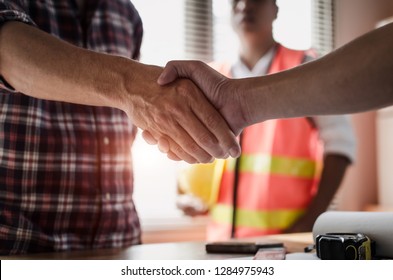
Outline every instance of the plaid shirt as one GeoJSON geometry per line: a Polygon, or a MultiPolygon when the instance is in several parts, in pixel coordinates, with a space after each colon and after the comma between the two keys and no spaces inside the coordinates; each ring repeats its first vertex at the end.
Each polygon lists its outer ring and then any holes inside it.
{"type": "MultiPolygon", "coordinates": [[[[37,99],[6,89],[7,85],[2,82],[0,91],[0,254],[10,254],[99,248],[120,247],[140,243],[140,225],[132,198],[133,186],[131,147],[136,131],[131,122],[123,112],[112,108],[85,106],[37,99]]],[[[90,2],[85,14],[85,21],[81,21],[75,0],[45,0],[35,1],[21,0],[19,1],[0,1],[0,24],[12,20],[25,22],[75,45],[99,52],[109,53],[137,59],[142,37],[142,25],[139,15],[129,0],[95,0],[90,2]]]]}

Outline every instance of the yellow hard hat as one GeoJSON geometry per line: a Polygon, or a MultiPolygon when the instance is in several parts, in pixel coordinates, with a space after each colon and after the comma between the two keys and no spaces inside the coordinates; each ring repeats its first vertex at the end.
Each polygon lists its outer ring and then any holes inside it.
{"type": "Polygon", "coordinates": [[[186,168],[179,173],[178,180],[179,189],[184,193],[193,195],[201,199],[205,203],[209,206],[213,205],[217,200],[220,183],[226,160],[222,159],[216,159],[213,163],[205,164],[197,164],[191,165],[186,168]]]}

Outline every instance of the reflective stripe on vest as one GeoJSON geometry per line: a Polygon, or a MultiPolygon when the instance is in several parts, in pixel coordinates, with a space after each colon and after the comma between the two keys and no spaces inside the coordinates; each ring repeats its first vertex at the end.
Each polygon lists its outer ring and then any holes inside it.
{"type": "MultiPolygon", "coordinates": [[[[236,226],[241,227],[241,226],[258,229],[264,230],[271,229],[275,229],[280,230],[286,227],[288,221],[293,222],[305,211],[303,210],[285,210],[255,211],[244,209],[238,209],[237,215],[236,226]]],[[[210,213],[215,221],[221,223],[226,224],[230,224],[232,219],[232,215],[233,207],[226,205],[217,205],[210,213]]]]}
{"type": "MultiPolygon", "coordinates": [[[[316,169],[316,164],[315,160],[305,159],[296,159],[287,157],[267,155],[265,154],[254,154],[252,155],[242,155],[240,165],[240,172],[261,173],[265,173],[278,174],[288,176],[294,176],[312,179],[315,177],[316,169]]],[[[226,170],[233,172],[235,167],[236,161],[235,159],[228,159],[226,165],[226,170]]]]}
{"type": "MultiPolygon", "coordinates": [[[[236,237],[243,237],[263,234],[278,233],[287,228],[302,215],[316,191],[321,165],[321,158],[322,152],[316,129],[312,127],[306,118],[297,118],[295,119],[272,120],[246,128],[243,133],[242,153],[239,166],[238,198],[236,211],[236,237]]],[[[208,229],[208,240],[222,240],[230,238],[230,226],[232,221],[234,172],[236,160],[231,159],[226,161],[226,166],[221,181],[220,190],[217,203],[210,210],[212,221],[208,229]]],[[[301,63],[305,55],[305,51],[297,51],[288,49],[279,45],[268,73],[273,73],[297,66],[301,63]]],[[[227,64],[221,65],[212,65],[223,74],[228,75],[229,68],[227,64]]]]}

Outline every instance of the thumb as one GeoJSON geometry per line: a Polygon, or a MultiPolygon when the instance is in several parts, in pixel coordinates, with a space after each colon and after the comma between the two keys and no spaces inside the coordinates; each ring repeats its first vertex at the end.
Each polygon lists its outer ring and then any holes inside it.
{"type": "Polygon", "coordinates": [[[213,104],[215,103],[214,96],[217,85],[221,82],[226,79],[225,77],[216,71],[205,63],[201,61],[193,61],[189,60],[187,61],[172,61],[168,62],[160,76],[158,78],[157,83],[160,85],[165,85],[174,81],[179,78],[186,78],[192,80],[213,104]]]}
{"type": "Polygon", "coordinates": [[[165,85],[174,81],[179,78],[186,78],[191,80],[199,86],[204,82],[204,78],[206,72],[209,72],[210,67],[200,61],[196,61],[189,60],[185,61],[171,61],[167,63],[163,71],[159,77],[157,81],[159,85],[165,85]]]}
{"type": "Polygon", "coordinates": [[[157,83],[161,86],[168,84],[174,81],[178,78],[182,78],[183,76],[180,75],[178,69],[179,68],[183,65],[182,64],[180,61],[171,61],[166,64],[164,69],[161,74],[158,78],[157,83]]]}

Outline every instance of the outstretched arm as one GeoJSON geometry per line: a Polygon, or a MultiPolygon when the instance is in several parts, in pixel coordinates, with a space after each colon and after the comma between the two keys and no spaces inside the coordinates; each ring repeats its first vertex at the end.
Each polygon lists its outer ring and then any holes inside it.
{"type": "Polygon", "coordinates": [[[199,62],[183,62],[175,61],[168,63],[157,82],[162,85],[168,83],[179,77],[191,78],[219,110],[232,128],[236,132],[247,126],[269,119],[298,117],[302,116],[351,113],[375,109],[388,106],[393,104],[393,53],[393,23],[365,35],[321,58],[286,71],[262,77],[233,80],[225,78],[207,66],[199,62]],[[234,108],[236,116],[231,115],[229,108],[234,108]]]}
{"type": "Polygon", "coordinates": [[[235,137],[225,121],[196,86],[188,80],[179,80],[172,84],[164,87],[157,85],[156,81],[162,69],[158,67],[144,64],[122,57],[99,53],[76,47],[52,36],[36,28],[20,22],[7,22],[0,27],[0,74],[15,90],[30,96],[43,99],[98,106],[108,106],[121,109],[133,120],[134,124],[143,130],[148,130],[155,139],[165,137],[169,141],[171,148],[170,156],[174,159],[183,159],[190,163],[211,161],[213,157],[226,157],[231,148],[240,151],[235,137]]]}

